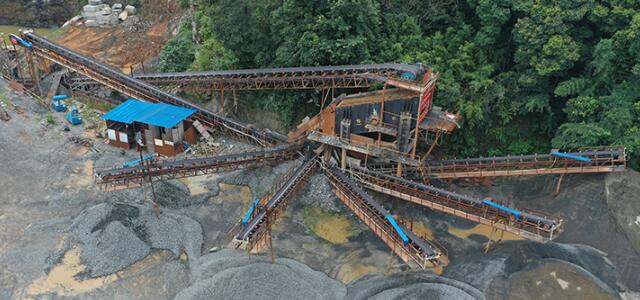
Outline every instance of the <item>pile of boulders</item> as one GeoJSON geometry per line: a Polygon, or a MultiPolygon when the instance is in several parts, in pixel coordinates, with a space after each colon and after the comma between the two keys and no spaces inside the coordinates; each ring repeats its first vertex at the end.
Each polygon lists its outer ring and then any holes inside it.
{"type": "Polygon", "coordinates": [[[116,25],[121,21],[127,20],[128,16],[136,14],[136,7],[129,5],[123,8],[123,4],[117,3],[110,7],[108,4],[102,3],[102,0],[89,0],[88,5],[83,6],[82,16],[85,20],[85,25],[89,27],[104,26],[112,26],[116,25]]]}

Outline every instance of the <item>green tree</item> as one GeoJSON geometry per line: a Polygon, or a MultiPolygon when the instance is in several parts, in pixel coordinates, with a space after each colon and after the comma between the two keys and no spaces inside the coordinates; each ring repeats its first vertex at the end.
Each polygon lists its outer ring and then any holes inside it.
{"type": "Polygon", "coordinates": [[[192,41],[191,28],[185,25],[181,27],[178,34],[169,40],[164,47],[160,55],[159,70],[163,72],[180,72],[188,70],[190,66],[195,58],[195,49],[192,41]]]}

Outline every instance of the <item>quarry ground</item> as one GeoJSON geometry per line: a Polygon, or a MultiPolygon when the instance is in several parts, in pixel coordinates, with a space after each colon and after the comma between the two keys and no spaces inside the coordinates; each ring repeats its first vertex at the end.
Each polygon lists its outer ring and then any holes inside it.
{"type": "MultiPolygon", "coordinates": [[[[564,178],[560,195],[553,197],[557,177],[548,176],[499,179],[487,188],[464,182],[439,183],[442,187],[466,194],[512,200],[515,205],[558,214],[565,219],[565,229],[555,242],[540,244],[497,233],[466,221],[377,194],[373,195],[399,216],[413,219],[415,231],[435,239],[448,249],[451,262],[446,268],[412,272],[394,257],[389,271],[385,274],[390,250],[333,196],[322,174],[317,173],[289,206],[284,217],[274,225],[273,240],[276,261],[272,264],[268,254],[250,255],[245,252],[225,249],[228,231],[242,216],[251,200],[264,194],[277,178],[298,162],[179,180],[155,183],[162,214],[156,218],[142,189],[107,192],[99,191],[92,178],[94,168],[119,164],[137,157],[137,153],[108,146],[83,125],[61,130],[65,122],[62,113],[52,113],[57,123],[45,127],[48,110],[29,97],[10,91],[5,81],[0,81],[0,93],[6,96],[5,104],[12,120],[0,123],[0,299],[52,299],[63,298],[92,299],[267,299],[278,298],[311,299],[371,298],[470,299],[637,299],[640,286],[640,175],[634,171],[605,175],[571,175],[564,178]],[[97,152],[67,140],[74,136],[92,138],[97,152]],[[486,241],[502,236],[502,240],[485,252],[486,241]]],[[[219,136],[220,153],[232,153],[253,147],[219,136]]]]}

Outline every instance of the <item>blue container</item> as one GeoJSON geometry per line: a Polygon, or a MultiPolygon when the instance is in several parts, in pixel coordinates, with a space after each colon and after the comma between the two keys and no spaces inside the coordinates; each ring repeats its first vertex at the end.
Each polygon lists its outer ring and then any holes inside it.
{"type": "Polygon", "coordinates": [[[53,96],[53,98],[54,102],[56,100],[64,100],[68,98],[68,96],[66,95],[57,95],[53,96]]]}

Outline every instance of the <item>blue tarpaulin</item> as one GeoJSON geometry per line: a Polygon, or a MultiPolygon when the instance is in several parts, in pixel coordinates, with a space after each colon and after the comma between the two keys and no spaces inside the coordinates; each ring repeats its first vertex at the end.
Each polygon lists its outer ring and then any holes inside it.
{"type": "Polygon", "coordinates": [[[104,118],[102,119],[129,124],[136,122],[167,128],[173,127],[193,114],[197,110],[161,103],[148,103],[133,99],[130,99],[101,117],[104,118]]]}

